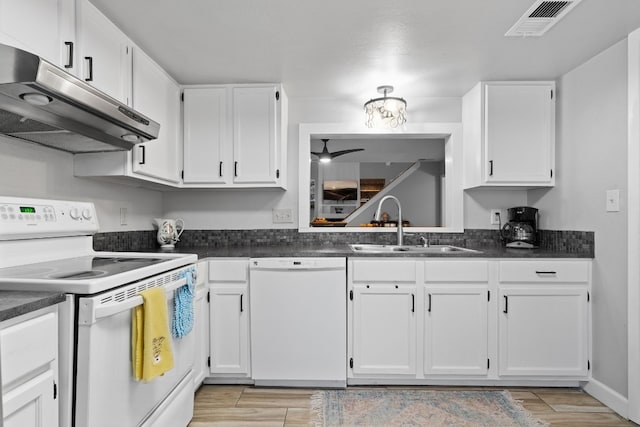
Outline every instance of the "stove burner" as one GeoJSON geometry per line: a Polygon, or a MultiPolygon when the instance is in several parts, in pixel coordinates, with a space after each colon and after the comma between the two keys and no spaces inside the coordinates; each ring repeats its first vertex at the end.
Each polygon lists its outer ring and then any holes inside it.
{"type": "Polygon", "coordinates": [[[5,268],[0,268],[0,280],[13,278],[43,280],[67,280],[76,284],[82,281],[102,280],[108,277],[123,273],[130,272],[165,262],[168,258],[134,256],[129,257],[124,253],[111,256],[100,255],[96,256],[91,255],[48,261],[5,268]]]}
{"type": "Polygon", "coordinates": [[[86,271],[82,271],[64,274],[56,275],[52,275],[48,277],[55,279],[79,280],[88,278],[99,277],[107,274],[107,271],[95,270],[88,270],[86,271]]]}

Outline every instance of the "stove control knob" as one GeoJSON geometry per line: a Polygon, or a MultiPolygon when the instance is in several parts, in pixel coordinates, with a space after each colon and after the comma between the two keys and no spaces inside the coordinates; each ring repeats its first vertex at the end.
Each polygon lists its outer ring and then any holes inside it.
{"type": "Polygon", "coordinates": [[[92,218],[91,210],[89,209],[84,209],[82,212],[82,217],[86,220],[91,220],[92,218]]]}
{"type": "Polygon", "coordinates": [[[77,220],[80,218],[80,214],[78,209],[74,207],[70,209],[69,214],[72,219],[77,220]]]}

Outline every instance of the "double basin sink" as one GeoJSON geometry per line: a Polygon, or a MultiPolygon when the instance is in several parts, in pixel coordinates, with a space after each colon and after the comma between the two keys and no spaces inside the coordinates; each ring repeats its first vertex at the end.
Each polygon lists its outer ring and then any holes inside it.
{"type": "Polygon", "coordinates": [[[449,245],[431,245],[427,246],[417,245],[391,245],[369,244],[351,244],[350,247],[353,252],[358,253],[378,254],[391,253],[395,253],[440,254],[449,254],[474,253],[479,253],[481,251],[449,245]]]}

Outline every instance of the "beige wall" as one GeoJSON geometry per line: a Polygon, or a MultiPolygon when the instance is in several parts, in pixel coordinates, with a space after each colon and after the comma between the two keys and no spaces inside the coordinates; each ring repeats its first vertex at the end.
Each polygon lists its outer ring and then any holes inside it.
{"type": "Polygon", "coordinates": [[[627,396],[627,207],[626,199],[627,189],[627,43],[625,39],[563,76],[558,82],[557,105],[558,117],[556,157],[556,185],[554,189],[529,191],[528,199],[530,204],[551,214],[541,217],[541,227],[547,229],[584,230],[595,231],[595,256],[593,274],[593,378],[623,396],[627,396]],[[605,191],[619,188],[621,197],[620,212],[605,212],[605,191]]]}
{"type": "Polygon", "coordinates": [[[162,193],[154,191],[73,177],[73,156],[68,153],[5,137],[0,136],[0,195],[13,196],[91,201],[95,203],[101,232],[137,230],[153,230],[151,219],[162,215],[162,193]],[[120,225],[120,207],[127,208],[127,225],[120,225]]]}

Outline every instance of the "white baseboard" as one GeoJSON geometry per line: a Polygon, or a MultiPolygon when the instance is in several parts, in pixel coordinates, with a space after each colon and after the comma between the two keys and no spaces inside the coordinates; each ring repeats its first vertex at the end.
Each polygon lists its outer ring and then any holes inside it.
{"type": "Polygon", "coordinates": [[[582,387],[586,392],[603,403],[624,418],[628,418],[628,399],[624,396],[602,383],[594,379],[592,379],[582,387]]]}

